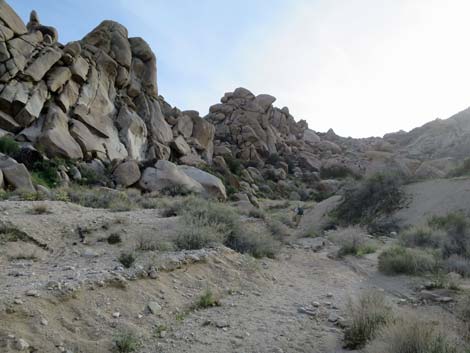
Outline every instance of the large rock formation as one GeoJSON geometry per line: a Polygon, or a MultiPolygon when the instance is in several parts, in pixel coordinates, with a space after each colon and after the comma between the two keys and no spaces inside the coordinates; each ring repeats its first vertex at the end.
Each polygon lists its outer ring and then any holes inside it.
{"type": "Polygon", "coordinates": [[[2,0],[0,4],[0,128],[15,135],[17,140],[34,146],[50,157],[87,160],[95,158],[105,161],[130,158],[138,161],[164,159],[179,159],[185,157],[199,165],[211,160],[213,145],[213,128],[195,114],[182,114],[168,105],[158,94],[156,58],[149,46],[142,38],[128,38],[127,29],[118,23],[105,20],[81,40],[63,45],[58,42],[58,34],[54,27],[42,25],[36,12],[31,13],[30,21],[26,26],[6,2],[2,0]]]}

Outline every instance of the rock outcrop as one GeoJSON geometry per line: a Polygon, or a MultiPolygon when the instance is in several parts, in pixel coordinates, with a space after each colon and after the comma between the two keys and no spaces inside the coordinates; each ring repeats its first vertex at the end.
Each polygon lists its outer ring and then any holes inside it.
{"type": "Polygon", "coordinates": [[[105,20],[81,40],[61,45],[57,31],[54,27],[42,25],[36,12],[31,12],[30,21],[26,26],[6,2],[2,0],[0,4],[0,128],[16,135],[17,140],[34,146],[39,150],[44,151],[49,158],[56,157],[78,160],[89,160],[97,158],[103,161],[133,159],[137,161],[166,159],[193,156],[196,164],[203,164],[211,161],[213,146],[213,127],[195,113],[183,114],[170,106],[158,95],[156,57],[147,43],[141,38],[129,38],[127,29],[118,23],[105,20]]]}

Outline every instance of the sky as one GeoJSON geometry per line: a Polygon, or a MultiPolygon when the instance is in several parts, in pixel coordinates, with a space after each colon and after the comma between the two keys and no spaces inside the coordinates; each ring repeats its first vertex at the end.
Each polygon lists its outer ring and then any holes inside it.
{"type": "Polygon", "coordinates": [[[331,128],[340,135],[355,137],[380,136],[389,132],[412,129],[436,118],[444,119],[470,106],[470,55],[468,19],[470,0],[185,0],[6,0],[26,22],[33,7],[37,10],[42,23],[57,27],[61,43],[80,39],[105,19],[117,20],[128,28],[130,36],[144,37],[157,55],[159,93],[171,104],[183,110],[194,109],[205,115],[211,105],[218,103],[222,96],[238,87],[246,87],[255,94],[267,93],[277,97],[276,107],[288,106],[296,120],[305,119],[313,130],[323,132],[331,128]]]}

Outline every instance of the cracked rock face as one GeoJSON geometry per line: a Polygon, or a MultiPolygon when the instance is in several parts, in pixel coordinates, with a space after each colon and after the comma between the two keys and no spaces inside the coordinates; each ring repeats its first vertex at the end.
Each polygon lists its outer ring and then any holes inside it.
{"type": "Polygon", "coordinates": [[[88,160],[96,158],[106,161],[117,159],[147,160],[193,158],[203,165],[212,158],[214,128],[196,114],[190,117],[183,115],[173,117],[175,128],[168,123],[163,110],[175,110],[158,95],[156,57],[147,43],[141,38],[128,38],[127,28],[113,21],[104,21],[82,39],[65,45],[58,42],[59,36],[55,28],[41,24],[37,13],[33,11],[27,26],[6,2],[0,0],[0,129],[15,136],[18,141],[32,145],[50,157],[88,160]]]}

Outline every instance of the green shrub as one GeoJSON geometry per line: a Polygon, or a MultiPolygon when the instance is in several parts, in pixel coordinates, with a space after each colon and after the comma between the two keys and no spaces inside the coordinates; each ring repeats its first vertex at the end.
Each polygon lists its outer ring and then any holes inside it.
{"type": "Polygon", "coordinates": [[[13,139],[14,138],[8,135],[4,136],[0,137],[0,153],[1,153],[14,157],[18,154],[20,150],[20,146],[18,142],[13,139]]]}
{"type": "Polygon", "coordinates": [[[344,344],[345,348],[354,349],[361,348],[370,340],[374,338],[376,334],[384,325],[388,323],[391,318],[391,311],[390,307],[386,305],[385,298],[382,293],[375,291],[367,291],[362,293],[356,302],[349,301],[348,309],[350,322],[350,324],[344,332],[344,344]]]}
{"type": "Polygon", "coordinates": [[[237,176],[240,176],[243,168],[242,167],[242,161],[231,156],[228,155],[224,157],[225,160],[227,165],[232,173],[237,176]]]}
{"type": "Polygon", "coordinates": [[[398,274],[407,274],[411,275],[429,272],[433,272],[437,269],[438,263],[434,255],[418,249],[411,249],[398,246],[386,250],[380,253],[378,267],[381,272],[391,275],[398,274]]]}
{"type": "Polygon", "coordinates": [[[54,158],[56,159],[44,160],[38,161],[33,164],[32,171],[32,176],[36,183],[50,188],[59,186],[60,181],[59,168],[67,164],[65,160],[54,158]]]}
{"type": "Polygon", "coordinates": [[[406,317],[395,321],[381,330],[376,340],[369,345],[366,350],[367,353],[460,353],[465,353],[464,347],[460,345],[450,337],[449,333],[437,327],[432,323],[419,320],[415,318],[406,317]]]}
{"type": "Polygon", "coordinates": [[[221,305],[220,304],[220,303],[215,297],[212,291],[208,288],[204,292],[198,299],[194,305],[193,304],[193,309],[195,310],[208,308],[221,305]]]}
{"type": "Polygon", "coordinates": [[[129,333],[123,333],[114,338],[115,351],[118,353],[130,353],[135,352],[139,349],[140,345],[139,341],[133,334],[129,333]]]}
{"type": "Polygon", "coordinates": [[[342,203],[336,209],[332,214],[340,224],[368,224],[380,216],[389,215],[401,206],[403,202],[404,196],[402,189],[403,181],[399,176],[388,174],[378,174],[359,183],[355,186],[346,190],[342,203]]]}
{"type": "Polygon", "coordinates": [[[122,252],[118,260],[125,268],[129,268],[132,266],[136,259],[134,253],[130,252],[122,252]]]}

